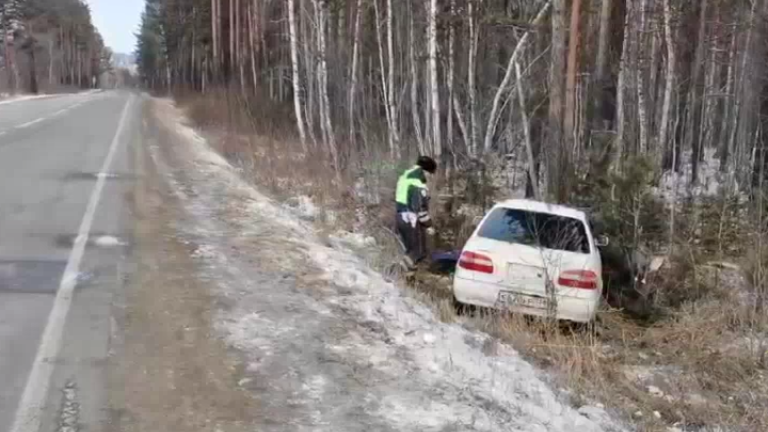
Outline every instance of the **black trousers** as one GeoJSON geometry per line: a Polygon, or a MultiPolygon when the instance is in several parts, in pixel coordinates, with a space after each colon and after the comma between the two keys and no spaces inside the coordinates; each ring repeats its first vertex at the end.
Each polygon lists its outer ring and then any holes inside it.
{"type": "Polygon", "coordinates": [[[408,222],[403,220],[400,214],[397,214],[397,229],[401,239],[405,247],[405,252],[408,257],[412,261],[411,266],[415,265],[425,259],[427,254],[427,244],[426,239],[427,235],[423,226],[417,222],[415,227],[408,222]]]}

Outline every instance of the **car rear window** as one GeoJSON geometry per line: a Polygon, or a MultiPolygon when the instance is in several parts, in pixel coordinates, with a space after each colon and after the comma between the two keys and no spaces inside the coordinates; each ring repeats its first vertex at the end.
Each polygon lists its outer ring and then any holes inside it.
{"type": "Polygon", "coordinates": [[[489,215],[478,231],[478,236],[495,240],[578,253],[590,253],[590,247],[584,224],[580,220],[557,215],[514,209],[497,207],[489,215]]]}

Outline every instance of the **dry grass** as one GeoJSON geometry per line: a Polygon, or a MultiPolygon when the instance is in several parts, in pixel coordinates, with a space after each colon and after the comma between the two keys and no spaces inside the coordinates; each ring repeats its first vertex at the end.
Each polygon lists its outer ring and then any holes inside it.
{"type": "MultiPolygon", "coordinates": [[[[549,371],[560,386],[570,389],[573,403],[600,403],[631,420],[641,431],[667,431],[673,425],[684,431],[713,430],[768,431],[768,379],[766,346],[750,342],[768,334],[768,318],[762,304],[768,284],[768,272],[762,271],[768,251],[745,260],[745,273],[708,267],[684,241],[671,266],[650,282],[655,286],[654,315],[640,319],[617,309],[605,308],[593,326],[579,327],[482,310],[457,314],[449,289],[451,280],[422,273],[411,286],[410,293],[431,306],[441,321],[461,323],[486,332],[515,347],[527,358],[549,371]],[[751,292],[745,291],[744,275],[754,288],[751,292]]],[[[191,119],[202,128],[216,148],[256,183],[287,203],[298,196],[309,197],[321,212],[314,218],[323,233],[355,229],[376,237],[378,249],[367,257],[374,268],[382,269],[396,260],[401,249],[389,228],[394,210],[390,201],[397,168],[379,163],[386,159],[372,150],[343,155],[340,184],[325,151],[311,143],[306,153],[293,133],[284,107],[249,108],[255,104],[222,94],[179,99],[191,119]],[[361,199],[359,191],[341,185],[355,185],[362,180],[369,199],[361,199]]],[[[440,202],[441,247],[462,244],[474,227],[473,215],[457,217],[456,202],[440,202]]]]}

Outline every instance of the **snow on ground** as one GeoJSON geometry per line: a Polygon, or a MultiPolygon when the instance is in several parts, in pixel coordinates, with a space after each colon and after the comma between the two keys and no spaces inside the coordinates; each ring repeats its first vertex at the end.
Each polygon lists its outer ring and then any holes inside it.
{"type": "Polygon", "coordinates": [[[683,154],[683,160],[681,164],[681,172],[665,171],[658,186],[654,191],[667,203],[671,203],[674,196],[679,201],[690,194],[694,197],[715,197],[722,192],[726,192],[730,194],[738,193],[739,189],[737,181],[728,174],[720,172],[720,162],[715,148],[705,148],[703,161],[699,165],[698,181],[689,191],[688,188],[692,174],[691,154],[690,150],[683,154]],[[722,191],[724,187],[728,189],[722,191]]]}
{"type": "Polygon", "coordinates": [[[51,97],[51,95],[13,95],[5,93],[1,93],[0,96],[0,105],[2,105],[31,100],[51,97]]]}
{"type": "MultiPolygon", "coordinates": [[[[217,328],[245,360],[244,375],[238,382],[258,400],[264,421],[257,430],[343,431],[613,431],[626,430],[595,405],[572,409],[548,387],[539,371],[522,359],[514,349],[460,325],[439,322],[431,309],[387,282],[339,241],[331,248],[320,241],[311,224],[246,184],[229,164],[206,145],[205,141],[177,120],[170,104],[159,102],[159,112],[172,137],[150,146],[151,155],[175,192],[186,215],[177,228],[201,264],[201,278],[210,281],[218,301],[217,328]]],[[[346,239],[354,244],[370,242],[354,235],[346,239]]]]}

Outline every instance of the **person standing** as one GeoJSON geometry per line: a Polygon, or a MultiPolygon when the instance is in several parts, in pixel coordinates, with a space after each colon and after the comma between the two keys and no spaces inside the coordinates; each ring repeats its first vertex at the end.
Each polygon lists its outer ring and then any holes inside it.
{"type": "Polygon", "coordinates": [[[414,166],[404,171],[398,180],[396,191],[396,219],[397,230],[405,248],[405,255],[402,262],[403,267],[410,272],[415,270],[417,265],[426,257],[427,251],[426,235],[434,235],[434,230],[429,212],[430,193],[427,186],[428,180],[435,172],[438,164],[429,156],[420,156],[414,166]]]}

